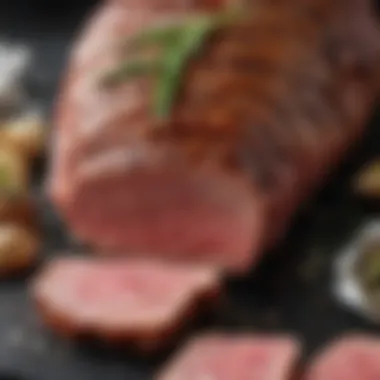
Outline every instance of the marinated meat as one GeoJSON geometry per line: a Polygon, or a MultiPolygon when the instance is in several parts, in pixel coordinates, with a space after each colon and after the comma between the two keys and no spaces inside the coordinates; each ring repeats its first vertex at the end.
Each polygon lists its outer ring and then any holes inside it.
{"type": "Polygon", "coordinates": [[[210,307],[210,301],[216,297],[219,289],[218,275],[215,271],[198,267],[156,263],[149,261],[95,259],[70,257],[53,260],[33,282],[32,292],[40,313],[45,323],[64,336],[72,337],[89,336],[112,342],[129,343],[146,352],[166,345],[180,328],[193,317],[193,313],[203,306],[210,307]]]}
{"type": "Polygon", "coordinates": [[[224,335],[209,335],[194,339],[163,371],[157,378],[158,380],[244,380],[248,379],[261,380],[293,380],[300,353],[299,343],[290,337],[252,336],[248,334],[244,336],[224,335]]]}
{"type": "MultiPolygon", "coordinates": [[[[176,22],[209,9],[210,2],[178,1],[117,0],[102,5],[75,47],[58,103],[49,180],[49,191],[63,218],[78,238],[106,252],[122,252],[213,264],[231,272],[245,271],[257,262],[264,250],[277,242],[285,232],[296,209],[324,180],[362,133],[379,88],[380,33],[368,1],[327,1],[319,0],[297,1],[247,1],[246,18],[216,31],[186,69],[172,113],[167,120],[157,121],[151,111],[151,99],[155,80],[138,78],[111,88],[101,86],[102,75],[118,65],[127,55],[123,46],[138,32],[147,28],[176,22]]],[[[211,1],[212,5],[221,6],[224,1],[211,1]]]]}
{"type": "Polygon", "coordinates": [[[317,357],[315,361],[310,367],[305,380],[336,380],[340,379],[351,380],[375,380],[380,378],[380,363],[379,359],[380,353],[380,339],[377,337],[364,336],[352,336],[341,339],[333,344],[317,357]]]}

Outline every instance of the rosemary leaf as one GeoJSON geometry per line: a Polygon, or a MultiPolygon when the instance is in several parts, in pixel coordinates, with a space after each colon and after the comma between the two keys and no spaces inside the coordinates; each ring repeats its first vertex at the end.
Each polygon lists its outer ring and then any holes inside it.
{"type": "Polygon", "coordinates": [[[137,60],[130,60],[132,61],[125,62],[116,69],[106,74],[103,79],[103,84],[107,86],[115,85],[128,80],[143,76],[151,75],[155,74],[160,71],[161,67],[162,67],[161,62],[157,61],[137,60]]]}
{"type": "Polygon", "coordinates": [[[187,20],[189,22],[182,27],[179,40],[177,44],[173,44],[168,50],[164,63],[164,69],[158,79],[155,100],[155,113],[158,118],[165,119],[170,115],[171,109],[180,86],[181,75],[187,63],[200,49],[206,40],[212,32],[222,26],[227,25],[231,22],[242,16],[242,9],[233,9],[214,15],[205,15],[195,18],[187,20]]]}
{"type": "Polygon", "coordinates": [[[173,101],[178,89],[181,71],[180,68],[183,63],[183,58],[176,48],[172,48],[167,54],[165,58],[165,65],[161,75],[157,79],[154,102],[154,114],[161,120],[166,118],[170,113],[173,101]]]}
{"type": "Polygon", "coordinates": [[[182,31],[185,26],[178,24],[153,28],[144,31],[136,35],[128,41],[126,47],[129,51],[133,51],[153,46],[167,47],[177,43],[182,31]]]}
{"type": "Polygon", "coordinates": [[[198,51],[208,34],[213,28],[213,23],[209,18],[205,18],[193,24],[182,31],[182,35],[180,40],[180,44],[172,46],[165,58],[164,69],[161,76],[158,79],[155,100],[155,113],[158,118],[163,119],[167,118],[170,114],[172,105],[179,89],[182,72],[189,59],[198,51]]]}
{"type": "Polygon", "coordinates": [[[214,25],[215,26],[224,24],[235,18],[237,13],[236,8],[213,15],[202,15],[190,16],[186,18],[179,23],[172,24],[172,25],[153,27],[151,29],[145,30],[137,34],[129,40],[126,45],[129,52],[156,46],[165,47],[170,47],[179,43],[180,38],[183,36],[183,32],[195,25],[206,22],[214,25]]]}

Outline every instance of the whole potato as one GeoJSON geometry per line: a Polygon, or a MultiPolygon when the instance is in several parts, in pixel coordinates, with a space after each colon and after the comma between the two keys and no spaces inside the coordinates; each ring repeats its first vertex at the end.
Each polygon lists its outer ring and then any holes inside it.
{"type": "Polygon", "coordinates": [[[25,158],[34,158],[40,155],[44,151],[45,137],[45,122],[42,117],[37,114],[30,114],[9,120],[1,125],[0,135],[0,139],[9,145],[12,145],[25,158]]]}
{"type": "Polygon", "coordinates": [[[9,145],[4,145],[7,143],[1,140],[0,145],[0,189],[5,189],[11,191],[22,192],[28,189],[30,173],[30,168],[28,162],[13,146],[9,145]]]}
{"type": "Polygon", "coordinates": [[[40,241],[38,237],[30,231],[16,224],[0,224],[0,275],[7,275],[16,273],[16,272],[25,270],[32,266],[36,261],[39,249],[40,249],[40,241]]]}
{"type": "Polygon", "coordinates": [[[15,223],[29,229],[36,230],[39,228],[39,221],[37,209],[33,196],[25,192],[19,192],[9,191],[5,189],[0,189],[0,223],[15,223]]]}
{"type": "Polygon", "coordinates": [[[365,167],[361,170],[354,180],[354,190],[356,194],[363,198],[370,200],[380,200],[380,158],[371,162],[367,163],[365,167]]]}

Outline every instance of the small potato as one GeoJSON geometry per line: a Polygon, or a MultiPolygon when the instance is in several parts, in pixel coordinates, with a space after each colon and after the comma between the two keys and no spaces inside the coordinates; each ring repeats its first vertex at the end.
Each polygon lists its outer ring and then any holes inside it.
{"type": "Polygon", "coordinates": [[[37,211],[37,207],[32,196],[30,194],[23,192],[18,192],[8,191],[5,189],[0,189],[0,224],[5,222],[10,223],[15,223],[20,225],[29,229],[36,230],[39,228],[39,223],[37,211]]]}
{"type": "Polygon", "coordinates": [[[361,197],[371,200],[380,200],[380,159],[370,162],[358,175],[354,181],[354,189],[355,193],[361,197]]]}
{"type": "Polygon", "coordinates": [[[37,236],[26,229],[15,224],[0,224],[0,275],[4,275],[15,274],[16,272],[25,270],[32,266],[36,261],[38,252],[40,248],[40,242],[37,236]]]}
{"type": "Polygon", "coordinates": [[[0,189],[5,189],[11,191],[22,192],[28,189],[30,173],[29,172],[29,166],[27,161],[16,149],[11,146],[5,146],[3,140],[0,144],[0,189]]]}
{"type": "Polygon", "coordinates": [[[45,122],[41,116],[32,114],[30,115],[22,116],[8,121],[2,124],[2,128],[0,132],[0,138],[7,143],[15,147],[21,154],[24,158],[34,158],[42,154],[44,149],[46,128],[45,127],[45,122]]]}

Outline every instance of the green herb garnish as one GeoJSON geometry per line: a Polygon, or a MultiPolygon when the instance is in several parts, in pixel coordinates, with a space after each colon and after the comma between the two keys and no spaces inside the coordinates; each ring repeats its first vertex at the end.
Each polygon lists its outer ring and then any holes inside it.
{"type": "Polygon", "coordinates": [[[208,20],[203,20],[188,26],[181,34],[180,45],[174,45],[173,47],[169,48],[165,57],[164,68],[158,80],[155,96],[155,115],[161,119],[166,118],[170,113],[173,102],[179,88],[181,76],[186,64],[191,57],[195,55],[200,48],[208,32],[211,32],[211,26],[208,20]]]}
{"type": "Polygon", "coordinates": [[[131,60],[122,64],[122,65],[112,72],[106,75],[103,79],[103,83],[107,86],[112,86],[121,82],[126,81],[130,79],[142,76],[152,75],[160,71],[161,67],[161,63],[157,61],[137,60],[131,60]]]}
{"type": "Polygon", "coordinates": [[[157,28],[153,28],[138,34],[129,41],[126,47],[128,51],[139,54],[144,53],[145,49],[158,48],[158,52],[152,60],[134,59],[124,62],[104,77],[104,83],[108,85],[116,85],[139,77],[154,76],[156,80],[156,86],[154,96],[154,104],[153,108],[155,116],[162,120],[170,116],[174,101],[180,87],[182,74],[189,60],[197,54],[211,34],[220,28],[229,24],[244,15],[241,8],[229,9],[213,14],[203,15],[195,17],[189,17],[180,24],[157,28]]]}
{"type": "Polygon", "coordinates": [[[173,25],[154,27],[150,28],[152,29],[145,30],[134,36],[127,42],[125,47],[128,52],[138,51],[141,49],[151,48],[151,47],[156,45],[162,47],[169,46],[173,44],[177,44],[183,30],[183,25],[173,24],[173,25]]]}

